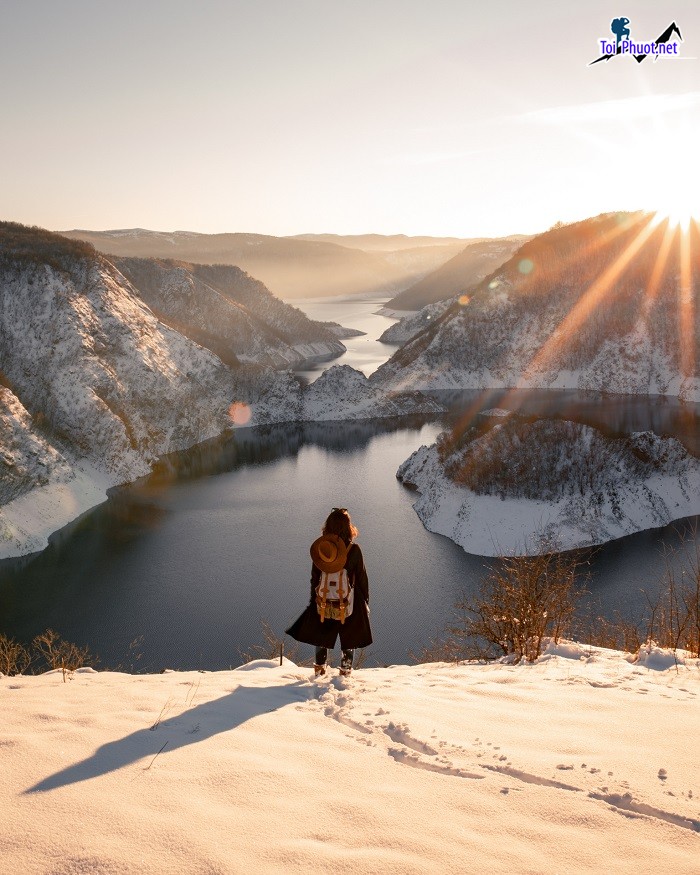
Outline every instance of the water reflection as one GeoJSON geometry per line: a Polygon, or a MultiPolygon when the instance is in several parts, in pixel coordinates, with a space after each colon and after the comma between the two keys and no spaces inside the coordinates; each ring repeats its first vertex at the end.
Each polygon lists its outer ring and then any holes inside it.
{"type": "MultiPolygon", "coordinates": [[[[109,501],[56,534],[43,553],[0,563],[0,630],[26,641],[48,626],[101,654],[104,665],[132,667],[129,642],[144,638],[139,670],[152,671],[166,667],[218,669],[241,663],[240,652],[259,642],[261,618],[280,631],[298,614],[308,594],[309,546],[331,506],[350,507],[368,565],[376,643],[370,650],[371,663],[405,662],[410,651],[416,652],[448,622],[454,601],[475,590],[494,561],[466,554],[448,539],[425,531],[412,508],[413,495],[395,480],[396,467],[422,443],[431,443],[446,423],[417,416],[413,420],[302,424],[240,430],[162,460],[150,475],[127,487],[112,490],[109,501]]],[[[640,590],[654,591],[665,572],[664,544],[679,544],[679,530],[688,530],[688,520],[659,530],[641,533],[604,546],[590,559],[592,610],[611,617],[617,610],[634,618],[646,598],[640,590]]],[[[622,404],[588,401],[570,393],[527,393],[520,408],[529,414],[578,416],[615,432],[650,428],[664,432],[679,429],[685,442],[697,439],[697,405],[647,404],[637,398],[622,404]]],[[[503,394],[479,393],[478,409],[503,405],[503,394]]],[[[463,412],[464,398],[453,400],[452,417],[463,412]]]]}
{"type": "Polygon", "coordinates": [[[566,419],[593,426],[612,438],[649,429],[659,435],[672,435],[682,442],[693,455],[700,455],[700,404],[683,402],[668,396],[622,396],[570,390],[493,390],[439,391],[428,393],[449,409],[449,419],[452,423],[468,414],[474,415],[490,408],[499,408],[517,412],[525,416],[543,418],[566,419]]]}

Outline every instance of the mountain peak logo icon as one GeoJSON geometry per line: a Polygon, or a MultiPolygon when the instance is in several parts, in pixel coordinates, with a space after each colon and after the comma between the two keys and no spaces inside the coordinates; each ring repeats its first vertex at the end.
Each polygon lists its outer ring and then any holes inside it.
{"type": "Polygon", "coordinates": [[[629,19],[623,16],[612,20],[610,29],[616,37],[616,41],[605,39],[599,39],[601,55],[587,66],[591,66],[602,61],[609,62],[612,58],[622,55],[631,55],[639,64],[651,54],[655,60],[660,56],[679,56],[679,42],[672,37],[677,36],[679,41],[683,40],[679,27],[674,20],[653,42],[644,42],[636,43],[630,39],[629,19]]]}

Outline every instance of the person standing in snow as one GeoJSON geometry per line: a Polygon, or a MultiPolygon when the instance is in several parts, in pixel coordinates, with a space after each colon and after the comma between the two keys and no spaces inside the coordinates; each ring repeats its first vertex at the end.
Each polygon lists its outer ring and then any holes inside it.
{"type": "Polygon", "coordinates": [[[358,533],[346,508],[333,508],[322,529],[322,535],[311,546],[310,551],[313,562],[311,574],[310,601],[303,613],[285,632],[300,642],[315,645],[315,675],[320,676],[326,674],[328,650],[333,648],[339,635],[342,652],[340,671],[341,675],[350,675],[353,665],[354,649],[372,644],[370,623],[368,578],[361,549],[354,541],[358,533]]]}

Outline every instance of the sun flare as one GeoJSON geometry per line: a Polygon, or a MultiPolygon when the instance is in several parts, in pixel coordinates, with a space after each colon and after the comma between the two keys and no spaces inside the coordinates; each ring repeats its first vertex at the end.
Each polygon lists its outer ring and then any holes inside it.
{"type": "Polygon", "coordinates": [[[674,202],[670,202],[658,208],[655,213],[654,225],[667,221],[670,227],[679,227],[682,231],[687,232],[690,226],[691,222],[698,222],[697,216],[700,215],[700,208],[692,209],[688,204],[683,202],[680,199],[674,202]]]}

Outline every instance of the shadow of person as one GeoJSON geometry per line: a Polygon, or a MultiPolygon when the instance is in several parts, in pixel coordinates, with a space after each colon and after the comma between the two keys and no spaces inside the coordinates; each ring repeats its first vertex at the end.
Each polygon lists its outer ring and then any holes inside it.
{"type": "Polygon", "coordinates": [[[313,689],[305,679],[287,684],[268,687],[239,687],[221,698],[203,703],[171,719],[166,716],[156,729],[146,728],[140,729],[118,740],[104,744],[89,757],[45,778],[23,792],[23,795],[47,791],[88,780],[116,771],[147,757],[154,757],[162,749],[165,754],[234,729],[251,719],[262,714],[275,711],[292,704],[306,701],[313,697],[313,689]]]}

